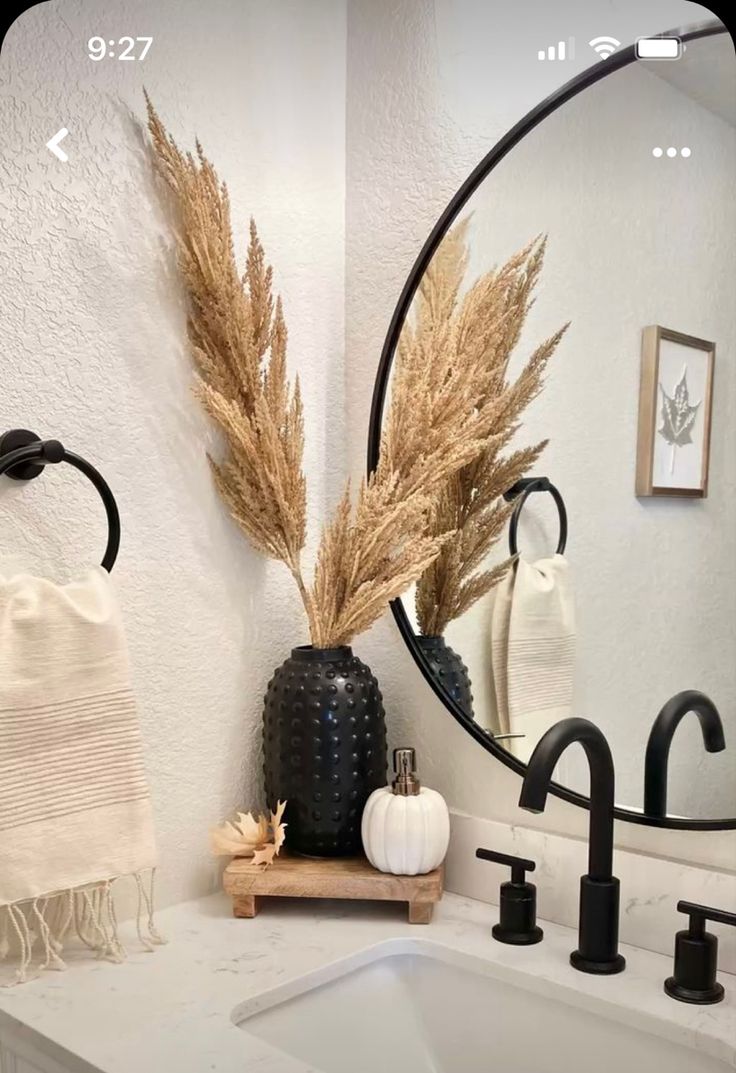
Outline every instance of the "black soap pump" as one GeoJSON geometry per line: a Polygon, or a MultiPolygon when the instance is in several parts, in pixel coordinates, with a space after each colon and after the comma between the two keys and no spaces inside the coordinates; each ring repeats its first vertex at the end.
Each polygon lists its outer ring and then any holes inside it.
{"type": "Polygon", "coordinates": [[[479,847],[476,851],[476,858],[509,866],[511,870],[511,880],[501,884],[499,905],[500,915],[499,923],[492,928],[493,937],[500,942],[512,945],[531,945],[540,942],[543,937],[543,930],[536,925],[536,886],[525,880],[525,873],[534,871],[536,865],[533,861],[485,849],[479,847]]]}
{"type": "Polygon", "coordinates": [[[695,1004],[713,1004],[721,1001],[724,996],[724,987],[716,981],[718,940],[716,936],[705,931],[706,920],[736,926],[736,914],[680,900],[677,905],[678,911],[689,915],[689,928],[676,933],[674,964],[674,975],[665,980],[664,989],[669,996],[680,1001],[695,1004]]]}

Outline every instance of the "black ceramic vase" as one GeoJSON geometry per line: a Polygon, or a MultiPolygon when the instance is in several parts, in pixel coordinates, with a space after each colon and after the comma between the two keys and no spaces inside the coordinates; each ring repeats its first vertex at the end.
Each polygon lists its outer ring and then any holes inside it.
{"type": "Polygon", "coordinates": [[[426,636],[418,635],[416,639],[434,676],[440,683],[444,691],[459,705],[463,712],[471,718],[474,718],[472,687],[468,669],[460,657],[446,642],[443,636],[426,636]]]}
{"type": "Polygon", "coordinates": [[[305,646],[293,649],[290,658],[275,671],[266,691],[264,715],[264,765],[266,797],[269,807],[274,808],[278,799],[286,800],[286,847],[294,853],[320,857],[346,856],[361,853],[361,817],[367,798],[373,790],[386,785],[387,760],[385,718],[381,693],[371,670],[354,655],[349,645],[326,650],[305,646]]]}

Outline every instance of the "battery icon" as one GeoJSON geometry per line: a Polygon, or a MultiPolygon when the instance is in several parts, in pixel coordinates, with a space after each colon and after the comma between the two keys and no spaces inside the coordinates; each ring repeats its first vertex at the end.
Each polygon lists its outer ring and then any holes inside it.
{"type": "Polygon", "coordinates": [[[655,60],[678,60],[682,53],[682,45],[680,39],[676,37],[654,37],[652,38],[639,38],[636,43],[636,54],[638,59],[655,60]]]}

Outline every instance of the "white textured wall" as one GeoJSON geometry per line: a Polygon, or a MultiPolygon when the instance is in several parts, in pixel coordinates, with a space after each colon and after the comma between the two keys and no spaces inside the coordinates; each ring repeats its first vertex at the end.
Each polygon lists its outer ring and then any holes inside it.
{"type": "MultiPolygon", "coordinates": [[[[203,451],[209,428],[192,400],[182,297],[169,252],[170,231],[150,182],[149,168],[134,118],[143,116],[143,83],[175,137],[190,146],[196,133],[229,185],[242,255],[250,213],[255,215],[286,306],[291,368],[301,373],[305,407],[312,534],[341,472],[344,434],[343,397],[345,12],[342,0],[219,0],[215,6],[188,0],[118,3],[68,0],[32,8],[12,27],[2,51],[0,214],[3,291],[0,307],[0,428],[24,426],[59,439],[97,465],[115,492],[123,520],[122,550],[113,574],[125,613],[156,810],[162,861],[162,901],[175,901],[203,892],[214,878],[207,847],[207,829],[238,805],[260,805],[260,712],[263,693],[271,671],[306,634],[303,613],[285,570],[253,553],[225,514],[212,485],[203,451]],[[111,39],[127,33],[154,35],[154,43],[144,64],[86,60],[85,42],[97,32],[111,39]],[[64,124],[69,163],[56,161],[43,145],[64,124]]],[[[27,487],[3,487],[0,497],[0,567],[44,570],[56,577],[102,555],[105,538],[101,504],[84,478],[61,467],[27,487]]]]}
{"type": "MultiPolygon", "coordinates": [[[[398,293],[427,234],[458,185],[504,131],[548,93],[590,62],[584,45],[570,64],[542,65],[536,59],[536,49],[574,31],[579,42],[600,33],[612,33],[623,41],[708,17],[710,12],[696,4],[671,0],[641,6],[638,2],[545,4],[528,1],[511,6],[466,0],[408,0],[400,5],[384,0],[365,5],[355,0],[349,5],[348,32],[346,333],[348,373],[348,407],[353,467],[358,473],[365,463],[363,446],[375,366],[398,293]]],[[[425,780],[444,792],[452,806],[472,814],[574,834],[584,833],[588,819],[582,811],[551,798],[543,815],[534,818],[518,809],[519,779],[472,741],[438,702],[397,640],[397,628],[386,618],[360,642],[360,654],[374,666],[388,697],[393,742],[417,746],[425,780]]],[[[734,836],[730,833],[657,832],[629,824],[616,825],[619,843],[643,851],[734,867],[734,836]]]]}

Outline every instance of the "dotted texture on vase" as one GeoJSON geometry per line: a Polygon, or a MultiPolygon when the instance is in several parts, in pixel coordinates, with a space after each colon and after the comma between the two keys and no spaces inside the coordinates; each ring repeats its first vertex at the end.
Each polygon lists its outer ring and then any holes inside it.
{"type": "Polygon", "coordinates": [[[360,831],[363,809],[370,794],[385,783],[387,763],[385,717],[380,690],[371,669],[354,656],[349,646],[332,649],[296,648],[271,679],[264,700],[264,766],[266,797],[271,808],[278,799],[286,800],[286,847],[294,852],[316,856],[340,856],[359,853],[362,847],[360,831]]]}
{"type": "Polygon", "coordinates": [[[472,687],[468,669],[458,654],[449,646],[441,636],[418,636],[417,641],[434,676],[439,682],[446,693],[459,705],[463,712],[471,718],[474,718],[472,687]]]}

